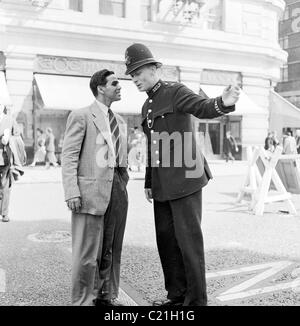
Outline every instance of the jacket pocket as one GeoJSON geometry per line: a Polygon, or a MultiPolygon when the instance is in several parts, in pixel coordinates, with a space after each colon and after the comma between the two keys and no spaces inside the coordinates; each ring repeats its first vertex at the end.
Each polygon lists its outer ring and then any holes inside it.
{"type": "Polygon", "coordinates": [[[153,113],[153,117],[154,119],[158,117],[162,117],[167,114],[169,113],[173,113],[174,111],[173,105],[170,104],[170,105],[162,107],[163,108],[159,108],[153,113]]]}

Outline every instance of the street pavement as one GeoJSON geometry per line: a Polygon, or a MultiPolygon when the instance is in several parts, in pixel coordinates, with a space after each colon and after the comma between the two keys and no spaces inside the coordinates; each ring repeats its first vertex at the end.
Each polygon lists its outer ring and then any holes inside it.
{"type": "MultiPolygon", "coordinates": [[[[264,216],[255,216],[249,209],[246,200],[237,205],[235,201],[240,188],[244,184],[247,167],[246,162],[236,162],[212,161],[210,164],[214,177],[203,191],[204,204],[202,222],[205,248],[209,305],[300,305],[300,195],[293,195],[292,200],[297,210],[297,215],[282,214],[287,208],[283,202],[268,204],[264,216]]],[[[11,197],[10,213],[11,223],[0,223],[0,305],[9,306],[61,306],[70,305],[71,260],[71,245],[70,214],[64,203],[60,168],[47,170],[43,167],[27,168],[22,179],[13,185],[11,197]]],[[[120,301],[128,305],[150,305],[153,300],[165,298],[163,276],[156,247],[152,205],[145,200],[143,192],[143,173],[130,173],[131,180],[128,185],[129,208],[122,260],[120,301]]]]}

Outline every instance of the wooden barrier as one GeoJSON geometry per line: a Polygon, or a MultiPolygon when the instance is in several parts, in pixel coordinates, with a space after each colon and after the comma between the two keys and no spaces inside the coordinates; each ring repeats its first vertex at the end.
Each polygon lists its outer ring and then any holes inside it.
{"type": "MultiPolygon", "coordinates": [[[[273,202],[284,201],[287,205],[291,214],[298,214],[291,200],[291,193],[288,193],[281,179],[278,174],[276,167],[280,159],[284,161],[292,158],[292,157],[286,155],[282,155],[282,147],[278,146],[277,147],[273,154],[268,152],[261,147],[260,148],[256,147],[253,152],[251,147],[247,147],[248,168],[246,180],[239,194],[238,195],[237,202],[241,202],[246,196],[246,194],[250,194],[251,198],[250,209],[257,215],[263,216],[265,204],[273,202]],[[258,166],[258,161],[263,164],[263,168],[258,166]],[[274,190],[275,194],[269,195],[270,190],[274,190]]],[[[296,173],[299,174],[300,172],[296,166],[296,173]]],[[[295,159],[294,155],[293,159],[295,159]]],[[[300,182],[300,175],[299,180],[300,182]]]]}

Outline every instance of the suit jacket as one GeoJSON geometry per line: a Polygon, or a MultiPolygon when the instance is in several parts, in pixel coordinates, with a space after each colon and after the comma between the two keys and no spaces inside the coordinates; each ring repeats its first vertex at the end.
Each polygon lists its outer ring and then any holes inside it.
{"type": "Polygon", "coordinates": [[[148,166],[146,169],[145,184],[145,188],[151,188],[153,197],[156,201],[163,201],[172,200],[184,197],[197,191],[206,185],[212,176],[206,160],[201,151],[193,126],[192,115],[201,119],[211,119],[217,117],[235,110],[235,106],[229,107],[223,107],[221,97],[213,99],[208,99],[196,94],[181,83],[168,83],[160,80],[148,94],[149,97],[144,104],[142,111],[142,124],[144,132],[148,139],[148,166]],[[169,141],[169,146],[162,146],[164,140],[166,145],[169,141]]]}
{"type": "MultiPolygon", "coordinates": [[[[112,139],[106,123],[104,114],[96,102],[88,107],[72,111],[68,118],[63,146],[62,153],[62,178],[66,201],[72,198],[81,197],[82,201],[81,213],[96,215],[104,215],[110,200],[115,164],[115,154],[112,139]]],[[[124,158],[120,165],[120,173],[126,185],[129,178],[126,167],[127,157],[127,128],[123,119],[117,113],[115,115],[119,125],[121,140],[120,157],[124,158]]]]}

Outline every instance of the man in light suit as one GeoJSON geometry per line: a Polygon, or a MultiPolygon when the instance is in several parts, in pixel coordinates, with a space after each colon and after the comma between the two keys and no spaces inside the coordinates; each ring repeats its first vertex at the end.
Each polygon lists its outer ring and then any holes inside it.
{"type": "Polygon", "coordinates": [[[90,87],[96,99],[94,103],[88,107],[73,111],[69,116],[67,123],[62,153],[62,171],[63,183],[67,205],[72,212],[72,250],[73,254],[72,275],[72,305],[97,306],[109,306],[118,305],[115,300],[118,296],[121,253],[128,206],[128,199],[126,187],[129,178],[126,165],[127,147],[127,130],[125,122],[119,115],[112,112],[110,107],[113,102],[121,99],[119,82],[114,73],[105,69],[94,74],[90,81],[90,87]]]}

